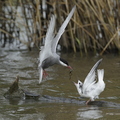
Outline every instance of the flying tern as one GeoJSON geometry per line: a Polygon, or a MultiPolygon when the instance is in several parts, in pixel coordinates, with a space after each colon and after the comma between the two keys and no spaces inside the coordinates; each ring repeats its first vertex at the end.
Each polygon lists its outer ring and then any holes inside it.
{"type": "Polygon", "coordinates": [[[40,50],[39,59],[39,67],[38,65],[39,71],[39,83],[41,83],[43,76],[46,76],[47,74],[45,70],[47,68],[55,64],[59,64],[63,66],[68,67],[70,69],[72,69],[70,65],[69,65],[67,61],[60,57],[56,52],[56,48],[60,38],[62,37],[60,36],[64,33],[65,29],[69,22],[75,10],[76,6],[74,6],[64,22],[63,23],[58,32],[56,35],[54,34],[55,24],[55,18],[54,14],[51,18],[50,22],[46,35],[45,39],[45,43],[41,51],[40,50]]]}

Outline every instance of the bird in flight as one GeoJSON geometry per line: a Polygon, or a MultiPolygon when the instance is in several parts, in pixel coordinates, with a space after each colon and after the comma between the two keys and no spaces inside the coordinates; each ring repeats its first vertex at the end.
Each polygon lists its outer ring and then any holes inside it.
{"type": "Polygon", "coordinates": [[[40,52],[39,57],[39,67],[38,65],[39,71],[39,83],[41,83],[43,76],[46,77],[47,75],[46,71],[44,70],[47,68],[55,64],[59,64],[66,67],[70,69],[72,69],[70,65],[69,65],[67,61],[60,57],[56,52],[56,48],[58,43],[61,36],[64,32],[66,27],[70,20],[75,10],[76,6],[74,6],[64,22],[63,23],[58,32],[56,35],[54,34],[55,24],[55,18],[54,14],[51,18],[50,22],[46,35],[45,39],[45,43],[43,47],[40,52]]]}

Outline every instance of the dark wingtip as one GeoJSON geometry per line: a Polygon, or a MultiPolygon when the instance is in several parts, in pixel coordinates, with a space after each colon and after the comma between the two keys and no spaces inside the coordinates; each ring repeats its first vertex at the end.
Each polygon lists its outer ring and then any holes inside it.
{"type": "Polygon", "coordinates": [[[104,58],[99,59],[101,60],[98,60],[94,66],[96,66],[96,70],[102,61],[103,59],[104,58]]]}
{"type": "Polygon", "coordinates": [[[99,65],[103,60],[103,58],[102,58],[96,62],[98,63],[99,65]]]}
{"type": "Polygon", "coordinates": [[[90,71],[91,72],[95,72],[93,71],[97,70],[98,66],[99,66],[103,59],[102,58],[96,62],[90,71]]]}
{"type": "Polygon", "coordinates": [[[99,61],[101,62],[103,59],[102,57],[99,61]]]}

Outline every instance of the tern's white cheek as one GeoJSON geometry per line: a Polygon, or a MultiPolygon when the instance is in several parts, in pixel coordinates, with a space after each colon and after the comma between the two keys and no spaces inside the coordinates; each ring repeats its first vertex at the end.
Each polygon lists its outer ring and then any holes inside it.
{"type": "Polygon", "coordinates": [[[61,61],[60,60],[60,64],[63,66],[67,67],[67,65],[61,61]]]}

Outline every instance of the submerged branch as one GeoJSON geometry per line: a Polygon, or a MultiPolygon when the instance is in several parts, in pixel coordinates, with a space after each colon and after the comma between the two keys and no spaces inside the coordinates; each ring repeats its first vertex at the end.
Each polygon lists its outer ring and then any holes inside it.
{"type": "MultiPolygon", "coordinates": [[[[16,99],[16,97],[23,100],[28,100],[26,99],[32,100],[34,99],[44,103],[46,102],[49,103],[69,103],[81,105],[85,105],[86,103],[86,101],[81,100],[83,99],[77,98],[78,99],[71,98],[67,98],[55,97],[47,95],[41,95],[33,93],[30,92],[23,89],[24,88],[20,89],[19,84],[19,76],[17,76],[15,81],[12,84],[8,90],[4,95],[4,97],[11,100],[12,99],[16,99]]],[[[103,101],[92,101],[87,105],[95,105],[101,107],[112,107],[119,108],[120,110],[120,104],[111,102],[103,101]]]]}

